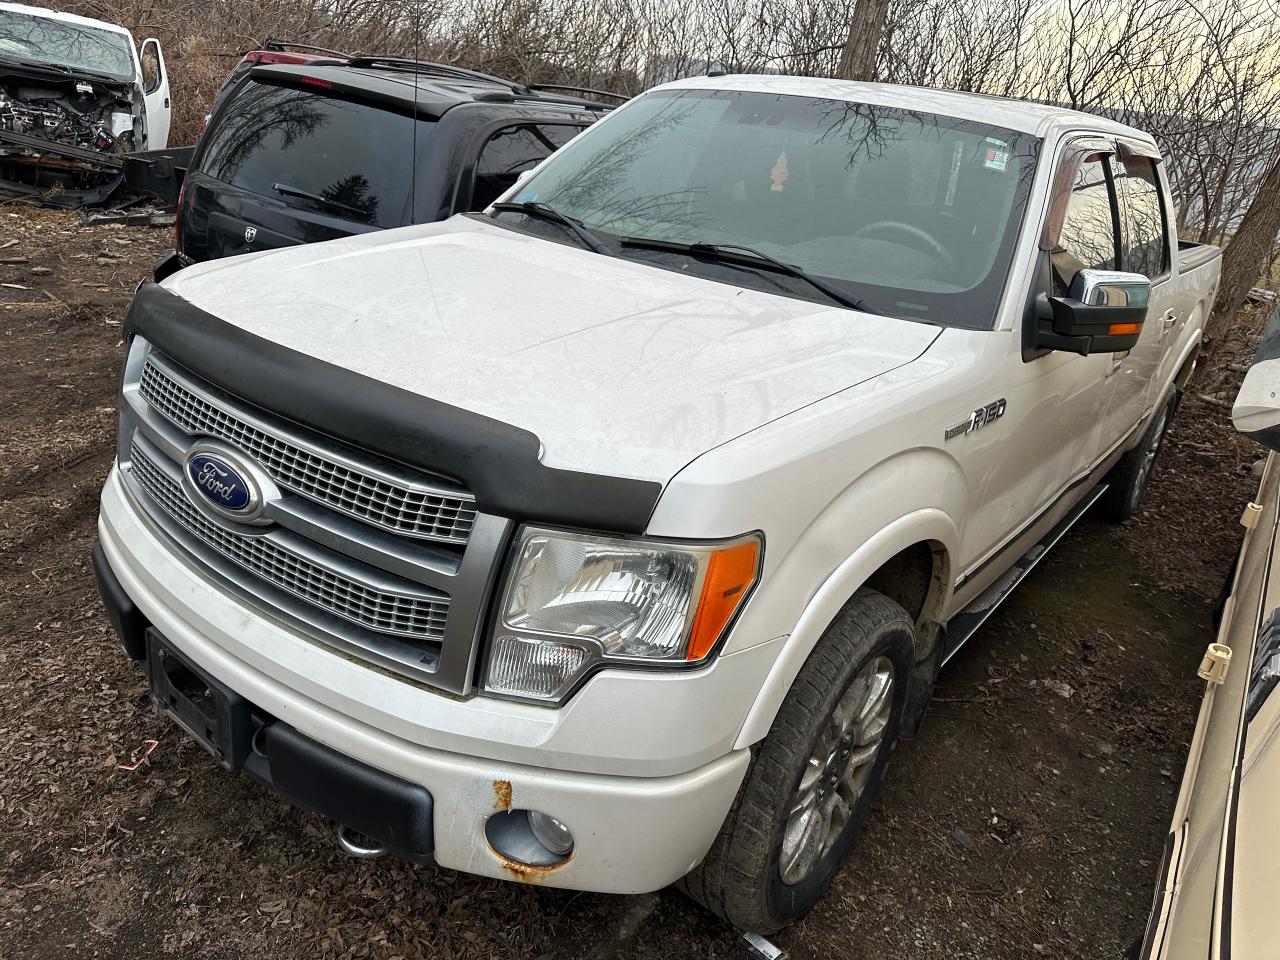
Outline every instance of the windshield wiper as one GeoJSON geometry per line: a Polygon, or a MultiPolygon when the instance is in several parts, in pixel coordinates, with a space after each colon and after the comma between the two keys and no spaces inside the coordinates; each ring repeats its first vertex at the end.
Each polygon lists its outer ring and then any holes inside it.
{"type": "Polygon", "coordinates": [[[802,280],[843,306],[863,312],[876,314],[880,312],[868,306],[863,298],[850,295],[831,284],[809,273],[799,266],[787,263],[759,250],[739,244],[691,243],[636,237],[623,237],[620,242],[622,246],[690,254],[696,257],[705,257],[732,264],[769,269],[802,280]]]}
{"type": "Polygon", "coordinates": [[[561,225],[573,234],[586,247],[599,254],[610,256],[614,255],[606,246],[578,221],[556,210],[545,203],[533,201],[523,202],[500,202],[492,205],[493,210],[498,211],[517,212],[561,225]]]}
{"type": "Polygon", "coordinates": [[[0,53],[0,58],[13,63],[21,67],[57,73],[67,74],[71,73],[71,69],[64,65],[48,62],[28,60],[8,54],[0,53]]]}
{"type": "Polygon", "coordinates": [[[272,187],[274,191],[283,195],[297,197],[346,211],[365,219],[369,216],[369,212],[347,204],[282,183],[273,183],[272,187]]]}

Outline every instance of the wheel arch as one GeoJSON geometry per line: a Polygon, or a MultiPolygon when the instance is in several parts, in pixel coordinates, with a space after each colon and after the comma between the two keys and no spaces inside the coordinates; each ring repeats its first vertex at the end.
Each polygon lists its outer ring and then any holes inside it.
{"type": "Polygon", "coordinates": [[[1191,344],[1190,348],[1180,360],[1180,364],[1173,379],[1174,388],[1181,393],[1187,389],[1195,369],[1199,352],[1199,340],[1197,339],[1191,344]]]}
{"type": "Polygon", "coordinates": [[[1194,372],[1202,342],[1203,333],[1202,324],[1207,312],[1205,304],[1197,304],[1188,320],[1188,327],[1192,328],[1192,333],[1182,347],[1173,369],[1176,371],[1172,379],[1172,387],[1180,392],[1186,389],[1194,372]]]}
{"type": "Polygon", "coordinates": [[[825,579],[808,602],[769,672],[739,732],[734,748],[745,748],[767,735],[779,708],[812,650],[851,598],[865,585],[878,590],[905,607],[916,623],[917,661],[928,654],[941,635],[942,614],[950,594],[952,562],[960,537],[952,517],[939,508],[921,508],[899,518],[872,535],[825,579]]]}

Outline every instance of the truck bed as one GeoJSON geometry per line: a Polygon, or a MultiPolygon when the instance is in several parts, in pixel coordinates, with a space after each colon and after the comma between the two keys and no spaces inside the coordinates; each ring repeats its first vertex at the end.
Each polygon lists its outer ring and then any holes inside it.
{"type": "Polygon", "coordinates": [[[1179,264],[1183,272],[1192,270],[1221,256],[1221,249],[1216,245],[1183,240],[1179,240],[1178,245],[1179,264]]]}

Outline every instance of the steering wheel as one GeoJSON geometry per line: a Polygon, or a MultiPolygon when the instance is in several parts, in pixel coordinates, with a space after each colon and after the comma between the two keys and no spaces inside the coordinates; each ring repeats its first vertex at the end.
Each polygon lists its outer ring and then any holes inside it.
{"type": "Polygon", "coordinates": [[[886,234],[896,234],[905,238],[909,241],[907,245],[934,257],[945,265],[949,265],[953,259],[952,254],[928,232],[914,225],[899,221],[883,220],[865,225],[854,233],[855,237],[870,236],[877,233],[886,234]]]}

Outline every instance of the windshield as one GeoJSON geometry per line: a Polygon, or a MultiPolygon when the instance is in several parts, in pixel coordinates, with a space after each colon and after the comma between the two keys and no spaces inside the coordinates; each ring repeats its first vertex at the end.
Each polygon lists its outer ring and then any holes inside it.
{"type": "Polygon", "coordinates": [[[4,56],[78,70],[107,74],[118,78],[132,78],[135,72],[130,40],[121,33],[0,9],[0,58],[4,56]]]}
{"type": "MultiPolygon", "coordinates": [[[[976,328],[991,327],[1029,191],[1039,142],[1034,137],[998,127],[914,111],[818,98],[732,91],[673,91],[648,94],[604,121],[548,160],[513,199],[543,203],[605,235],[750,247],[830,281],[884,314],[976,328]]],[[[744,273],[676,254],[622,247],[618,253],[727,282],[744,283],[744,273]]],[[[787,294],[822,299],[811,287],[789,283],[787,294]]]]}

